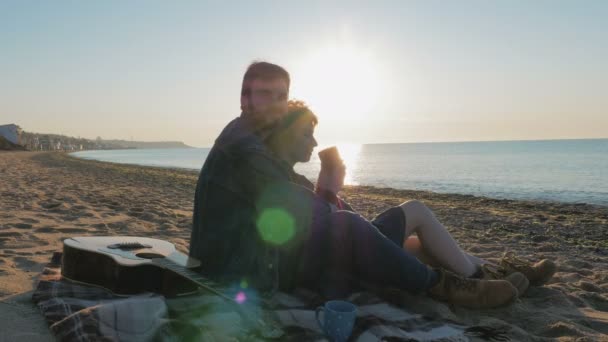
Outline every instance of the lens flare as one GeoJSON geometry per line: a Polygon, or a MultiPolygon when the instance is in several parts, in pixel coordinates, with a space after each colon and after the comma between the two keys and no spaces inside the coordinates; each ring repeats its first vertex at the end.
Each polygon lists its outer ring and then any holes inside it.
{"type": "Polygon", "coordinates": [[[277,245],[281,245],[289,241],[295,235],[295,220],[288,212],[283,209],[277,208],[268,208],[263,210],[256,223],[258,231],[264,241],[277,245]]]}
{"type": "Polygon", "coordinates": [[[240,304],[244,303],[247,299],[247,297],[245,293],[241,291],[237,293],[235,297],[235,301],[240,304]]]}

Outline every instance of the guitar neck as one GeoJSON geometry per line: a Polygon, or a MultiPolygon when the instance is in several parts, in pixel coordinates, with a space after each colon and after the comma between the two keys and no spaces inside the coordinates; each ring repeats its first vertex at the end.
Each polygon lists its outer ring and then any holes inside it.
{"type": "Polygon", "coordinates": [[[231,302],[238,303],[234,299],[224,294],[212,287],[209,283],[214,283],[198,273],[177,264],[166,258],[157,258],[152,261],[164,268],[169,270],[185,278],[194,283],[204,290],[212,293],[221,297],[226,300],[231,302]]]}
{"type": "Polygon", "coordinates": [[[168,259],[164,258],[160,258],[156,259],[153,259],[153,262],[164,268],[176,273],[182,276],[196,284],[201,288],[207,291],[219,296],[232,304],[237,311],[242,314],[242,317],[253,324],[267,328],[276,329],[269,325],[262,319],[258,318],[244,305],[240,303],[235,299],[228,296],[215,289],[208,284],[213,282],[212,281],[193,271],[175,263],[168,259]]]}

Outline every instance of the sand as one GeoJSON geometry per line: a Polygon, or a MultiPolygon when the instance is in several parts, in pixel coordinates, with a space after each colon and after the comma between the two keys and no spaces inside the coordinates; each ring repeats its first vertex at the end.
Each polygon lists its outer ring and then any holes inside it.
{"type": "MultiPolygon", "coordinates": [[[[44,332],[42,319],[26,301],[35,284],[37,275],[49,260],[53,251],[61,251],[63,238],[79,235],[142,235],[171,241],[182,252],[188,251],[194,190],[198,172],[125,165],[79,160],[62,153],[40,152],[0,152],[0,332],[0,340],[9,340],[28,325],[35,332],[44,332]]],[[[488,324],[505,328],[514,340],[608,341],[608,208],[589,205],[488,199],[474,196],[358,186],[345,188],[343,195],[360,213],[369,218],[386,209],[409,199],[419,199],[432,209],[467,251],[479,257],[498,259],[507,249],[530,259],[550,258],[558,263],[558,272],[546,286],[532,288],[514,304],[504,308],[479,311],[453,307],[422,297],[403,295],[405,305],[423,313],[451,318],[470,324],[488,324]]]]}

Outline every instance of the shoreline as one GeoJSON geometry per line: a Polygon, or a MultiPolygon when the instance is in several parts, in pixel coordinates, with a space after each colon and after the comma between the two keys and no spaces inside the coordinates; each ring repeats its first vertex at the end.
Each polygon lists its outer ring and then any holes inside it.
{"type": "MultiPolygon", "coordinates": [[[[382,186],[357,184],[359,185],[345,185],[345,188],[353,188],[357,187],[369,189],[378,189],[393,190],[409,192],[429,193],[435,195],[460,196],[471,196],[471,197],[491,200],[506,201],[528,202],[532,203],[549,204],[557,205],[558,204],[599,207],[602,208],[608,208],[608,205],[583,202],[573,202],[553,200],[543,199],[505,198],[451,192],[439,192],[428,190],[405,189],[382,186]]],[[[141,165],[139,164],[104,161],[79,157],[70,155],[75,152],[53,152],[64,154],[68,157],[73,159],[110,164],[118,166],[129,166],[173,171],[178,172],[195,173],[197,176],[201,169],[195,169],[182,167],[168,166],[141,165]]],[[[571,139],[574,140],[581,140],[579,139],[571,139]]]]}
{"type": "MultiPolygon", "coordinates": [[[[499,199],[467,195],[363,186],[347,186],[342,195],[360,214],[369,219],[389,208],[410,199],[417,199],[428,205],[465,250],[479,257],[494,260],[501,257],[504,252],[513,251],[519,256],[532,259],[550,258],[558,263],[558,272],[547,286],[531,289],[513,305],[504,308],[477,311],[451,307],[432,301],[415,309],[427,314],[446,315],[466,323],[497,322],[521,339],[558,338],[562,341],[573,341],[580,337],[596,341],[608,335],[608,207],[587,204],[499,199]]],[[[187,252],[190,234],[193,200],[198,171],[133,165],[87,160],[56,152],[1,152],[0,157],[0,294],[0,302],[12,296],[32,290],[39,274],[53,252],[61,250],[63,238],[81,235],[140,235],[171,241],[181,252],[187,252]]]]}

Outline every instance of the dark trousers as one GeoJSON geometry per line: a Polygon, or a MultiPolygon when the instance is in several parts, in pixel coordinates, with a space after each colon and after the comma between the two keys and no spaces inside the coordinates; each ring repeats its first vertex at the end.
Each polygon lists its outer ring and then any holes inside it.
{"type": "Polygon", "coordinates": [[[422,263],[403,248],[406,218],[402,209],[397,206],[382,213],[371,222],[356,213],[348,211],[339,211],[332,213],[312,226],[308,236],[302,247],[297,263],[295,279],[298,285],[309,288],[319,292],[328,298],[343,298],[354,292],[362,289],[362,283],[398,288],[414,293],[424,292],[436,284],[438,277],[437,273],[422,263]]]}

